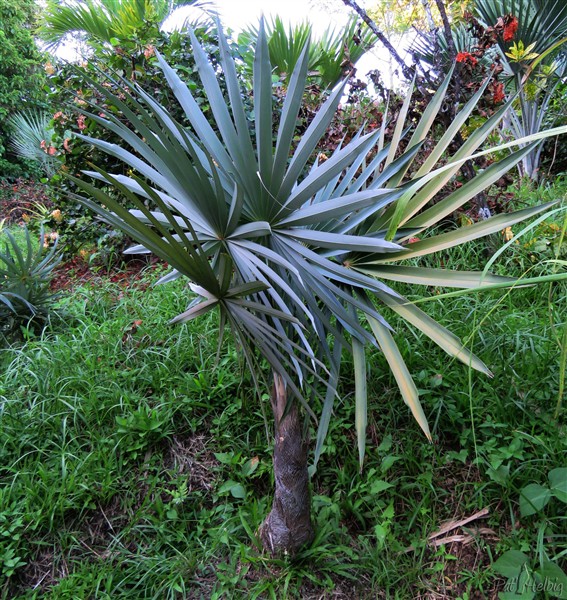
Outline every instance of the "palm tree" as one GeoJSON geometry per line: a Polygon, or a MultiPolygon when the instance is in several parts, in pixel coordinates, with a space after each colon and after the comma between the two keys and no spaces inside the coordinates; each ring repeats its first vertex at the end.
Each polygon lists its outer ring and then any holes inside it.
{"type": "MultiPolygon", "coordinates": [[[[367,26],[355,16],[350,18],[347,24],[339,30],[328,28],[317,41],[311,43],[309,57],[308,70],[312,78],[324,89],[332,88],[348,73],[352,70],[355,64],[376,42],[376,38],[367,26]]],[[[281,17],[277,16],[265,26],[271,63],[276,74],[288,82],[295,68],[306,42],[312,36],[312,26],[308,21],[292,26],[286,27],[281,17]]],[[[249,73],[251,73],[259,32],[257,27],[250,26],[238,36],[243,60],[249,73]]]]}
{"type": "Polygon", "coordinates": [[[259,531],[263,544],[271,553],[294,553],[312,538],[305,417],[319,420],[314,463],[318,461],[331,417],[345,351],[354,357],[357,444],[361,465],[365,454],[367,406],[365,345],[380,347],[392,369],[403,398],[427,437],[430,433],[416,387],[396,345],[383,311],[397,314],[459,360],[488,375],[491,371],[451,333],[388,285],[388,281],[461,288],[512,284],[510,279],[480,273],[424,268],[406,261],[498,231],[548,208],[544,206],[496,216],[464,228],[427,235],[427,231],[519,162],[529,146],[488,167],[470,181],[429,208],[423,210],[499,123],[507,107],[501,109],[449,156],[453,138],[484,92],[483,87],[466,105],[423,162],[413,165],[443,100],[450,81],[444,81],[401,153],[399,146],[411,100],[410,93],[399,115],[392,144],[384,144],[383,131],[361,133],[322,163],[310,159],[333,117],[344,91],[344,83],[332,92],[298,142],[294,134],[308,75],[309,45],[304,46],[290,81],[273,140],[272,70],[266,36],[261,22],[253,71],[254,118],[249,123],[237,71],[225,37],[219,35],[220,65],[213,65],[191,31],[195,61],[217,128],[210,125],[190,91],[174,70],[159,57],[165,78],[185,112],[187,127],[177,122],[151,96],[131,82],[123,81],[132,90],[129,100],[121,100],[100,84],[91,83],[118,110],[103,117],[96,112],[85,114],[123,139],[120,145],[82,136],[87,142],[124,162],[136,175],[115,175],[99,169],[84,171],[85,179],[67,175],[86,195],[74,197],[139,243],[129,253],[154,252],[173,267],[160,283],[184,276],[193,295],[189,306],[171,322],[185,322],[216,309],[220,314],[220,339],[229,326],[260,392],[267,384],[262,376],[268,364],[274,377],[271,400],[275,423],[274,471],[275,491],[272,509],[259,531]],[[115,197],[95,185],[97,181],[112,187],[136,207],[128,211],[115,197]],[[228,96],[224,96],[218,81],[221,66],[228,96]]]}
{"type": "Polygon", "coordinates": [[[50,144],[55,132],[50,124],[51,116],[46,111],[28,110],[14,114],[6,121],[11,128],[10,145],[17,155],[38,162],[43,172],[49,177],[55,174],[59,165],[59,160],[54,154],[55,148],[50,144]]]}
{"type": "Polygon", "coordinates": [[[204,0],[63,0],[49,0],[42,14],[42,23],[39,29],[39,36],[52,46],[58,46],[69,34],[80,35],[89,43],[95,42],[110,44],[114,40],[122,41],[136,35],[140,31],[153,27],[158,28],[178,7],[191,5],[202,8],[211,6],[211,2],[204,0]]]}

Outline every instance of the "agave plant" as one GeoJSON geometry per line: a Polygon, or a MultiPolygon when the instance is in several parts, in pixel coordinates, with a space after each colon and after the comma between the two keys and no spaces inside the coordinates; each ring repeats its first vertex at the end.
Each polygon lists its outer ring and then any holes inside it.
{"type": "MultiPolygon", "coordinates": [[[[277,15],[265,24],[265,31],[268,42],[271,63],[277,76],[291,76],[304,48],[312,33],[312,26],[307,20],[292,26],[287,27],[281,17],[277,15]]],[[[251,24],[238,35],[238,41],[241,48],[241,53],[248,72],[252,72],[254,59],[254,51],[259,35],[259,30],[257,26],[251,24]]],[[[310,63],[311,69],[316,64],[318,57],[318,50],[315,44],[310,44],[310,63]]]]}
{"type": "Polygon", "coordinates": [[[25,245],[22,249],[17,240],[9,230],[2,231],[2,235],[6,238],[3,250],[0,248],[0,330],[3,334],[14,332],[21,325],[27,325],[31,323],[43,323],[47,318],[55,295],[49,288],[53,269],[59,264],[61,257],[56,250],[56,244],[48,250],[44,247],[45,238],[43,230],[40,235],[39,248],[35,249],[29,229],[25,228],[25,245]]]}
{"type": "MultiPolygon", "coordinates": [[[[352,67],[376,42],[376,38],[366,24],[361,24],[355,15],[339,30],[328,28],[318,41],[310,44],[308,71],[323,89],[334,87],[352,67]]],[[[276,74],[288,83],[306,43],[312,33],[312,25],[307,21],[287,28],[280,16],[276,16],[265,28],[271,64],[276,74]]],[[[250,26],[238,36],[243,60],[251,73],[254,59],[254,49],[257,44],[259,29],[254,26],[250,26]]]]}
{"type": "Polygon", "coordinates": [[[396,313],[466,365],[489,375],[490,371],[459,339],[388,285],[389,280],[419,285],[464,288],[511,283],[510,279],[472,272],[458,272],[395,263],[452,247],[498,231],[548,208],[544,206],[494,217],[464,228],[428,235],[426,231],[512,168],[531,147],[515,151],[427,209],[427,205],[496,127],[508,107],[501,108],[448,159],[450,144],[483,92],[482,88],[465,106],[419,168],[413,164],[441,105],[450,79],[443,83],[401,152],[399,147],[411,98],[409,93],[390,144],[384,144],[383,131],[361,133],[322,163],[312,158],[343,96],[344,83],[329,95],[299,141],[293,137],[308,75],[309,45],[304,46],[291,78],[273,139],[272,72],[267,39],[261,22],[254,62],[254,122],[249,124],[237,72],[225,38],[219,35],[220,61],[228,97],[224,96],[218,82],[219,66],[213,66],[193,33],[192,44],[198,71],[216,123],[213,128],[179,75],[159,57],[164,76],[184,110],[187,123],[178,123],[147,93],[130,82],[131,98],[122,101],[96,82],[92,83],[115,109],[102,118],[97,111],[84,113],[122,138],[124,144],[116,145],[83,136],[86,141],[123,161],[135,173],[128,177],[95,169],[83,174],[116,189],[135,206],[130,211],[90,180],[69,176],[85,194],[76,198],[139,243],[130,253],[152,252],[169,263],[171,270],[160,283],[184,276],[194,296],[186,310],[171,321],[177,323],[188,321],[215,309],[220,312],[220,338],[228,324],[260,391],[265,384],[262,375],[268,364],[273,374],[272,406],[275,420],[274,476],[275,492],[272,509],[259,531],[264,545],[270,552],[295,552],[312,537],[308,480],[308,446],[303,419],[310,417],[318,423],[314,463],[319,459],[332,412],[345,351],[354,358],[357,444],[362,465],[365,448],[367,411],[365,345],[380,347],[390,365],[405,402],[428,438],[430,433],[417,390],[393,338],[386,313],[396,313]]]}

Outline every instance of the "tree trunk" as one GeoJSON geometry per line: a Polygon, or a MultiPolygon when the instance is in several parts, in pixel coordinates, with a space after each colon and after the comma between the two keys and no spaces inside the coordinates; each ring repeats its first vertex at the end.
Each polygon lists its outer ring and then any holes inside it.
{"type": "Polygon", "coordinates": [[[314,535],[310,514],[311,506],[307,465],[308,443],[304,438],[301,418],[296,403],[292,402],[286,414],[287,396],[285,382],[279,374],[274,373],[274,384],[271,401],[275,422],[275,442],[273,460],[275,483],[275,492],[272,508],[259,530],[260,538],[265,549],[273,555],[296,554],[300,547],[312,541],[314,535]]]}

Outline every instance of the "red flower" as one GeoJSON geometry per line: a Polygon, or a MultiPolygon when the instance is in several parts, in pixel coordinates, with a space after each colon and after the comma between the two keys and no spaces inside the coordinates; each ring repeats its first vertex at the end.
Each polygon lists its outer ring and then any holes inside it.
{"type": "Polygon", "coordinates": [[[499,82],[498,82],[494,84],[493,99],[493,103],[498,104],[504,100],[505,96],[504,87],[503,83],[499,82]]]}
{"type": "Polygon", "coordinates": [[[456,57],[456,62],[465,63],[469,64],[473,67],[477,65],[478,61],[477,58],[470,53],[468,52],[459,52],[456,57]]]}
{"type": "Polygon", "coordinates": [[[509,42],[513,40],[517,31],[518,27],[518,21],[516,17],[509,15],[507,15],[504,19],[503,39],[505,42],[509,42]]]}
{"type": "Polygon", "coordinates": [[[47,146],[46,141],[42,140],[40,144],[40,148],[47,154],[51,156],[55,154],[57,152],[56,148],[51,145],[47,146]]]}

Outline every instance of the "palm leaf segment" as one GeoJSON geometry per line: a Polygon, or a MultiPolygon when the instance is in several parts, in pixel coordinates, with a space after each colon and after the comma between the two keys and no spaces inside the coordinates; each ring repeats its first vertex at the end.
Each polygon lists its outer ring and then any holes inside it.
{"type": "Polygon", "coordinates": [[[187,321],[218,307],[223,328],[228,321],[254,374],[259,372],[259,356],[284,378],[291,393],[313,414],[309,401],[319,389],[326,389],[318,436],[316,460],[320,452],[335,398],[343,348],[350,348],[355,366],[358,445],[363,460],[366,419],[366,369],[363,347],[370,343],[383,349],[407,404],[428,437],[429,431],[416,388],[393,339],[390,328],[375,306],[376,300],[426,334],[450,354],[486,374],[490,371],[453,335],[381,280],[470,288],[503,280],[494,276],[390,265],[399,259],[431,253],[495,231],[535,213],[536,209],[487,220],[477,225],[401,246],[409,237],[438,222],[516,164],[526,150],[517,151],[424,212],[419,212],[459,169],[460,164],[478,148],[502,117],[505,107],[474,133],[443,168],[433,169],[482,92],[471,100],[410,182],[401,183],[441,105],[448,81],[438,92],[401,156],[395,155],[406,114],[402,115],[391,146],[385,146],[380,132],[359,135],[321,164],[309,164],[310,158],[331,121],[343,93],[343,85],[332,92],[294,148],[294,132],[307,77],[308,45],[303,51],[289,83],[274,144],[272,132],[272,79],[266,37],[261,25],[254,66],[254,121],[251,128],[246,115],[236,70],[225,39],[220,37],[220,56],[229,97],[225,99],[217,82],[218,73],[193,35],[194,58],[216,122],[213,129],[178,74],[160,58],[163,73],[186,114],[190,129],[178,123],[144,91],[131,85],[138,98],[126,104],[102,86],[97,87],[122,114],[128,125],[112,116],[88,115],[123,138],[124,147],[85,137],[87,141],[124,162],[140,175],[128,177],[95,170],[84,173],[115,187],[138,208],[128,211],[110,196],[86,181],[71,177],[90,197],[81,201],[141,244],[129,252],[152,252],[169,263],[173,270],[161,281],[186,276],[197,297],[174,322],[187,321]]]}
{"type": "Polygon", "coordinates": [[[17,155],[39,162],[46,175],[51,176],[56,172],[59,161],[55,156],[49,155],[47,148],[50,144],[53,137],[54,131],[50,124],[51,117],[47,112],[30,110],[17,113],[10,117],[7,121],[12,130],[10,145],[17,155]]]}
{"type": "Polygon", "coordinates": [[[42,15],[42,24],[39,30],[40,36],[52,46],[60,44],[68,34],[75,33],[83,34],[87,40],[110,43],[113,39],[124,40],[135,34],[139,30],[147,27],[148,23],[160,24],[177,8],[184,5],[196,5],[203,7],[208,5],[207,0],[66,0],[48,0],[42,15]]]}

